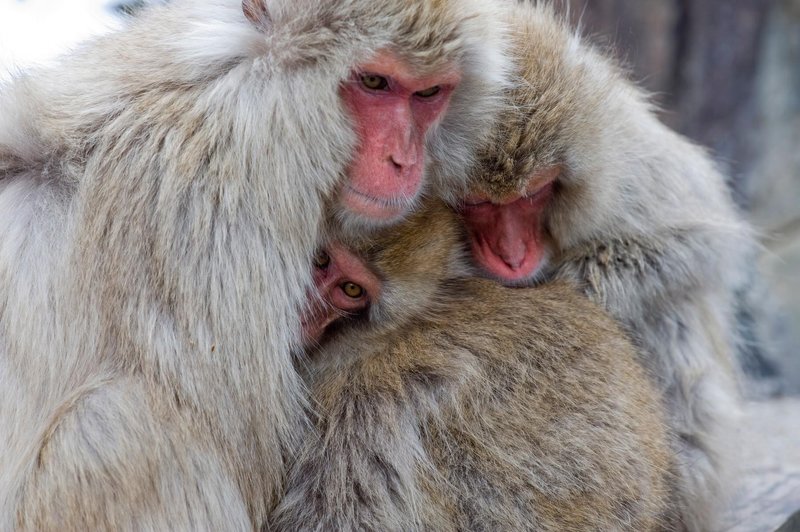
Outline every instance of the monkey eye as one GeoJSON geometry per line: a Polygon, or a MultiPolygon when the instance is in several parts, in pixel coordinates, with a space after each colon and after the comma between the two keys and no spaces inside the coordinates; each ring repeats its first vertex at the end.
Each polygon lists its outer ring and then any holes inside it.
{"type": "Polygon", "coordinates": [[[361,74],[360,79],[361,83],[365,88],[378,91],[385,90],[388,88],[388,81],[385,77],[377,75],[371,74],[361,74]]]}
{"type": "Polygon", "coordinates": [[[319,250],[315,255],[313,260],[315,267],[320,268],[318,269],[323,269],[327,268],[330,264],[331,260],[329,255],[323,250],[319,250]]]}
{"type": "Polygon", "coordinates": [[[437,85],[420,91],[416,91],[415,95],[422,98],[430,98],[436,95],[441,91],[441,87],[437,85]]]}
{"type": "Polygon", "coordinates": [[[344,293],[349,297],[353,299],[357,299],[362,297],[366,291],[360,286],[352,282],[346,282],[340,286],[344,293]]]}

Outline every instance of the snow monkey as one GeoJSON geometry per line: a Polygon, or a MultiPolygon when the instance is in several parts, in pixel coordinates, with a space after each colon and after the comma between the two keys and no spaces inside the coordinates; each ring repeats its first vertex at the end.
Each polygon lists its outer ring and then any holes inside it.
{"type": "Polygon", "coordinates": [[[402,229],[382,232],[373,240],[337,246],[319,261],[316,276],[330,306],[313,316],[318,346],[302,364],[310,387],[319,436],[309,436],[289,473],[286,495],[270,521],[271,530],[627,530],[634,531],[672,529],[675,524],[672,498],[672,458],[659,395],[636,358],[634,348],[607,314],[567,284],[558,281],[535,288],[511,289],[492,281],[467,278],[461,223],[453,211],[440,205],[414,215],[402,229]]]}
{"type": "Polygon", "coordinates": [[[24,74],[0,89],[0,449],[0,530],[252,530],[261,527],[281,487],[285,460],[305,422],[305,392],[290,355],[300,338],[302,312],[311,283],[311,260],[323,236],[321,221],[333,215],[354,233],[401,219],[427,188],[460,189],[448,176],[464,176],[475,144],[488,129],[506,74],[503,24],[496,5],[476,0],[220,0],[212,2],[176,0],[142,15],[122,32],[94,40],[56,66],[24,74]]]}
{"type": "Polygon", "coordinates": [[[731,459],[727,432],[738,406],[732,355],[735,345],[733,295],[742,274],[752,235],[734,208],[723,178],[704,151],[659,123],[643,92],[626,79],[620,69],[578,38],[548,7],[519,2],[511,16],[516,53],[518,82],[508,94],[510,105],[472,174],[474,189],[459,208],[470,237],[473,259],[490,276],[510,285],[529,285],[560,278],[578,284],[591,299],[607,308],[633,337],[643,361],[655,377],[668,406],[671,426],[679,437],[677,443],[683,524],[691,530],[711,530],[724,496],[731,459]]]}

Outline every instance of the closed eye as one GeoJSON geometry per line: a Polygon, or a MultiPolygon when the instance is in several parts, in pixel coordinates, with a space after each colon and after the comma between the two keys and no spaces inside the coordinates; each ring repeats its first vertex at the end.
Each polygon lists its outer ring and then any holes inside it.
{"type": "Polygon", "coordinates": [[[427,98],[431,98],[435,96],[441,92],[441,87],[437,85],[414,93],[416,96],[424,99],[427,98]]]}
{"type": "Polygon", "coordinates": [[[492,204],[490,200],[474,200],[465,199],[463,202],[463,207],[468,208],[472,208],[484,206],[492,204]]]}

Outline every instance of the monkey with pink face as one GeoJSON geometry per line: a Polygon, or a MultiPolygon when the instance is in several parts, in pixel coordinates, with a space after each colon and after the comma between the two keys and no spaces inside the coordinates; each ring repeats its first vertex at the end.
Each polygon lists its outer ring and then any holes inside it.
{"type": "Polygon", "coordinates": [[[0,530],[172,529],[252,530],[261,526],[280,491],[284,469],[305,423],[305,391],[289,354],[299,343],[302,311],[311,285],[311,258],[324,236],[324,220],[332,215],[353,234],[401,219],[426,190],[459,189],[475,146],[487,132],[504,80],[504,33],[497,6],[478,1],[312,0],[177,1],[150,10],[124,30],[88,43],[54,67],[28,72],[0,88],[0,449],[0,530]]]}
{"type": "Polygon", "coordinates": [[[511,12],[516,84],[507,92],[508,107],[498,122],[491,142],[482,148],[478,163],[471,171],[472,192],[457,207],[466,227],[474,261],[488,277],[512,286],[536,285],[566,279],[610,312],[633,338],[643,364],[650,370],[665,402],[675,440],[682,525],[691,530],[714,530],[725,501],[735,460],[731,430],[738,411],[737,377],[733,355],[737,341],[735,322],[735,293],[745,280],[753,242],[750,228],[734,205],[724,179],[706,153],[659,122],[645,93],[629,81],[616,65],[580,39],[548,6],[518,2],[511,12]]]}

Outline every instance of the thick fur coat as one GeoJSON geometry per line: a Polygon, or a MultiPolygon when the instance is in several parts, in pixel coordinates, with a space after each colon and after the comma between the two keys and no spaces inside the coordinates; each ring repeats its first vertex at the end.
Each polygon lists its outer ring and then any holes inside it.
{"type": "Polygon", "coordinates": [[[473,175],[474,189],[500,194],[519,190],[535,171],[558,165],[562,170],[553,190],[553,198],[545,216],[550,256],[537,281],[566,280],[579,286],[591,299],[608,309],[635,341],[643,364],[650,370],[668,408],[679,459],[679,481],[684,523],[690,530],[711,530],[725,497],[734,462],[730,430],[739,411],[734,359],[736,341],[734,293],[744,281],[747,257],[752,249],[751,231],[735,207],[724,179],[704,150],[660,124],[646,95],[610,60],[587,44],[544,4],[519,2],[512,13],[518,81],[508,95],[511,107],[499,121],[495,139],[483,151],[473,175]]]}
{"type": "Polygon", "coordinates": [[[176,1],[148,12],[122,32],[92,41],[54,67],[24,74],[0,89],[0,449],[0,530],[256,529],[264,520],[282,483],[284,461],[304,423],[304,390],[288,353],[299,343],[300,314],[309,288],[311,256],[319,244],[322,221],[334,207],[332,198],[354,149],[355,137],[339,97],[339,86],[359,63],[387,46],[420,71],[458,64],[464,76],[447,115],[429,137],[431,186],[453,188],[448,176],[460,176],[496,105],[496,90],[503,85],[503,30],[493,7],[478,1],[452,1],[270,0],[266,9],[256,0],[240,1],[176,1]]]}

